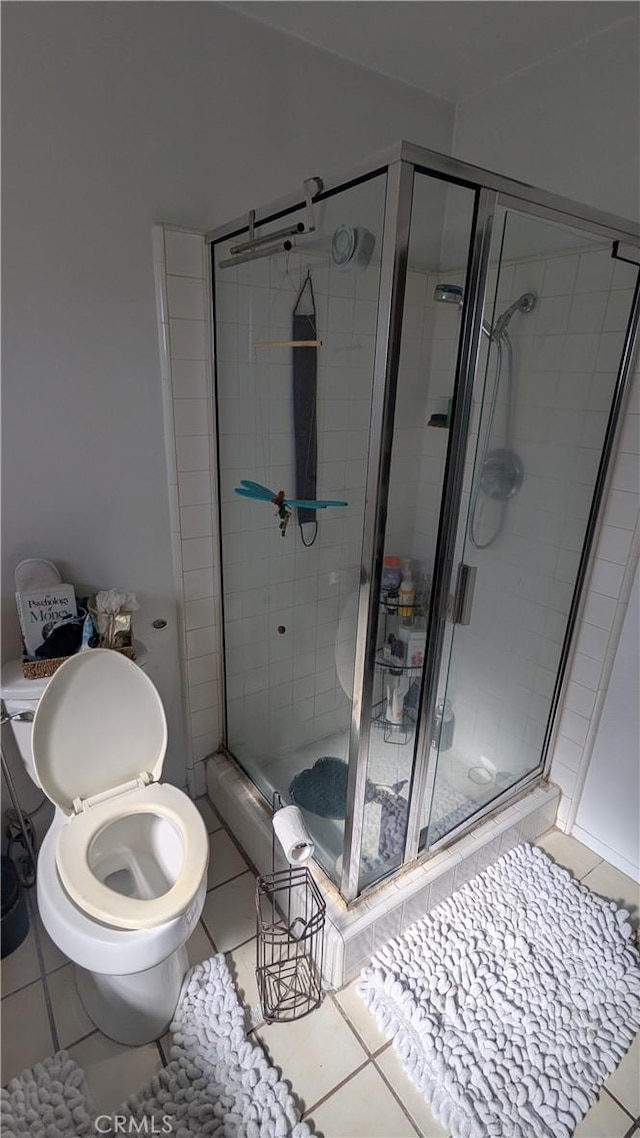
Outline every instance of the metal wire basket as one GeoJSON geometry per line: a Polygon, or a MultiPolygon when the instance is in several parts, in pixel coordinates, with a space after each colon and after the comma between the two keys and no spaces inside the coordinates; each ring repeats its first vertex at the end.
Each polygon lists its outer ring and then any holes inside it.
{"type": "Polygon", "coordinates": [[[275,835],[273,836],[272,874],[258,876],[256,886],[257,932],[257,959],[256,976],[263,1016],[266,1022],[290,1022],[303,1017],[319,1006],[323,998],[322,975],[326,903],[307,866],[292,866],[275,871],[275,835]]]}

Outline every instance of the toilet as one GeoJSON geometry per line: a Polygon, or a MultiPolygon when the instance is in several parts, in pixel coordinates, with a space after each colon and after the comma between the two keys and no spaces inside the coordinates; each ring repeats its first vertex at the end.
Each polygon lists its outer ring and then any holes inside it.
{"type": "MultiPolygon", "coordinates": [[[[13,722],[21,753],[31,775],[56,808],[53,821],[41,845],[38,859],[37,892],[40,917],[53,942],[75,963],[78,990],[87,1014],[103,1033],[122,1044],[139,1045],[161,1036],[172,1018],[188,966],[186,943],[201,914],[207,887],[208,834],[196,806],[181,790],[159,781],[167,743],[166,717],[158,692],[141,667],[114,651],[95,649],[69,658],[36,693],[34,723],[13,722]]],[[[18,682],[11,692],[3,674],[2,694],[9,712],[26,701],[18,695],[18,682]]]]}

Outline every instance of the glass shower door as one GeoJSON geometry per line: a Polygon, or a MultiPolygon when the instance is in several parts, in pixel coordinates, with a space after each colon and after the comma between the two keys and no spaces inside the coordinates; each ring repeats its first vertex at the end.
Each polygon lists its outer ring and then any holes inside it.
{"type": "MultiPolygon", "coordinates": [[[[226,724],[225,744],[270,804],[275,792],[300,806],[315,843],[317,858],[332,877],[339,878],[343,845],[347,767],[353,691],[356,628],[382,236],[387,178],[382,172],[314,202],[315,231],[293,247],[234,264],[230,250],[247,237],[239,233],[214,247],[215,342],[226,724]],[[277,514],[275,497],[281,489],[290,500],[347,502],[347,506],[317,511],[293,509],[290,519],[277,514]],[[244,498],[244,480],[268,488],[267,500],[244,498]]],[[[298,209],[260,227],[260,237],[273,236],[285,226],[306,225],[306,211],[298,209]]]]}
{"type": "MultiPolygon", "coordinates": [[[[636,267],[613,259],[610,242],[522,214],[501,210],[495,224],[481,362],[478,370],[455,562],[460,567],[451,589],[435,712],[431,726],[421,847],[433,846],[497,798],[542,768],[569,639],[580,571],[637,273],[636,267]]],[[[587,688],[573,693],[573,700],[589,699],[587,688]]]]}

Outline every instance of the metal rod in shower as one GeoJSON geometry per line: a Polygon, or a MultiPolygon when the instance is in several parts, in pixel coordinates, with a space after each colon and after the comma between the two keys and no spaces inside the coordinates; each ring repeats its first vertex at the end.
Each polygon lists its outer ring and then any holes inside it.
{"type": "Polygon", "coordinates": [[[437,697],[460,510],[468,434],[481,336],[493,220],[497,197],[493,190],[481,189],[477,194],[457,365],[449,442],[447,456],[427,634],[427,651],[424,662],[418,733],[411,786],[404,861],[413,860],[418,854],[425,796],[429,782],[432,727],[437,697]]]}
{"type": "Polygon", "coordinates": [[[388,168],[379,291],[370,431],[355,658],[341,892],[347,902],[354,901],[358,893],[375,665],[378,607],[385,535],[396,396],[414,176],[413,165],[397,162],[388,168]]]}

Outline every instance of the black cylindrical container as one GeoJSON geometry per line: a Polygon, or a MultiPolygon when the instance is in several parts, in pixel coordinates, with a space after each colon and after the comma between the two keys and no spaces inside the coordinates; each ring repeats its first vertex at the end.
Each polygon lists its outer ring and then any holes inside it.
{"type": "Polygon", "coordinates": [[[1,957],[4,958],[14,951],[25,939],[29,930],[29,918],[24,894],[20,885],[14,863],[9,857],[1,856],[1,916],[0,921],[1,957]]]}

